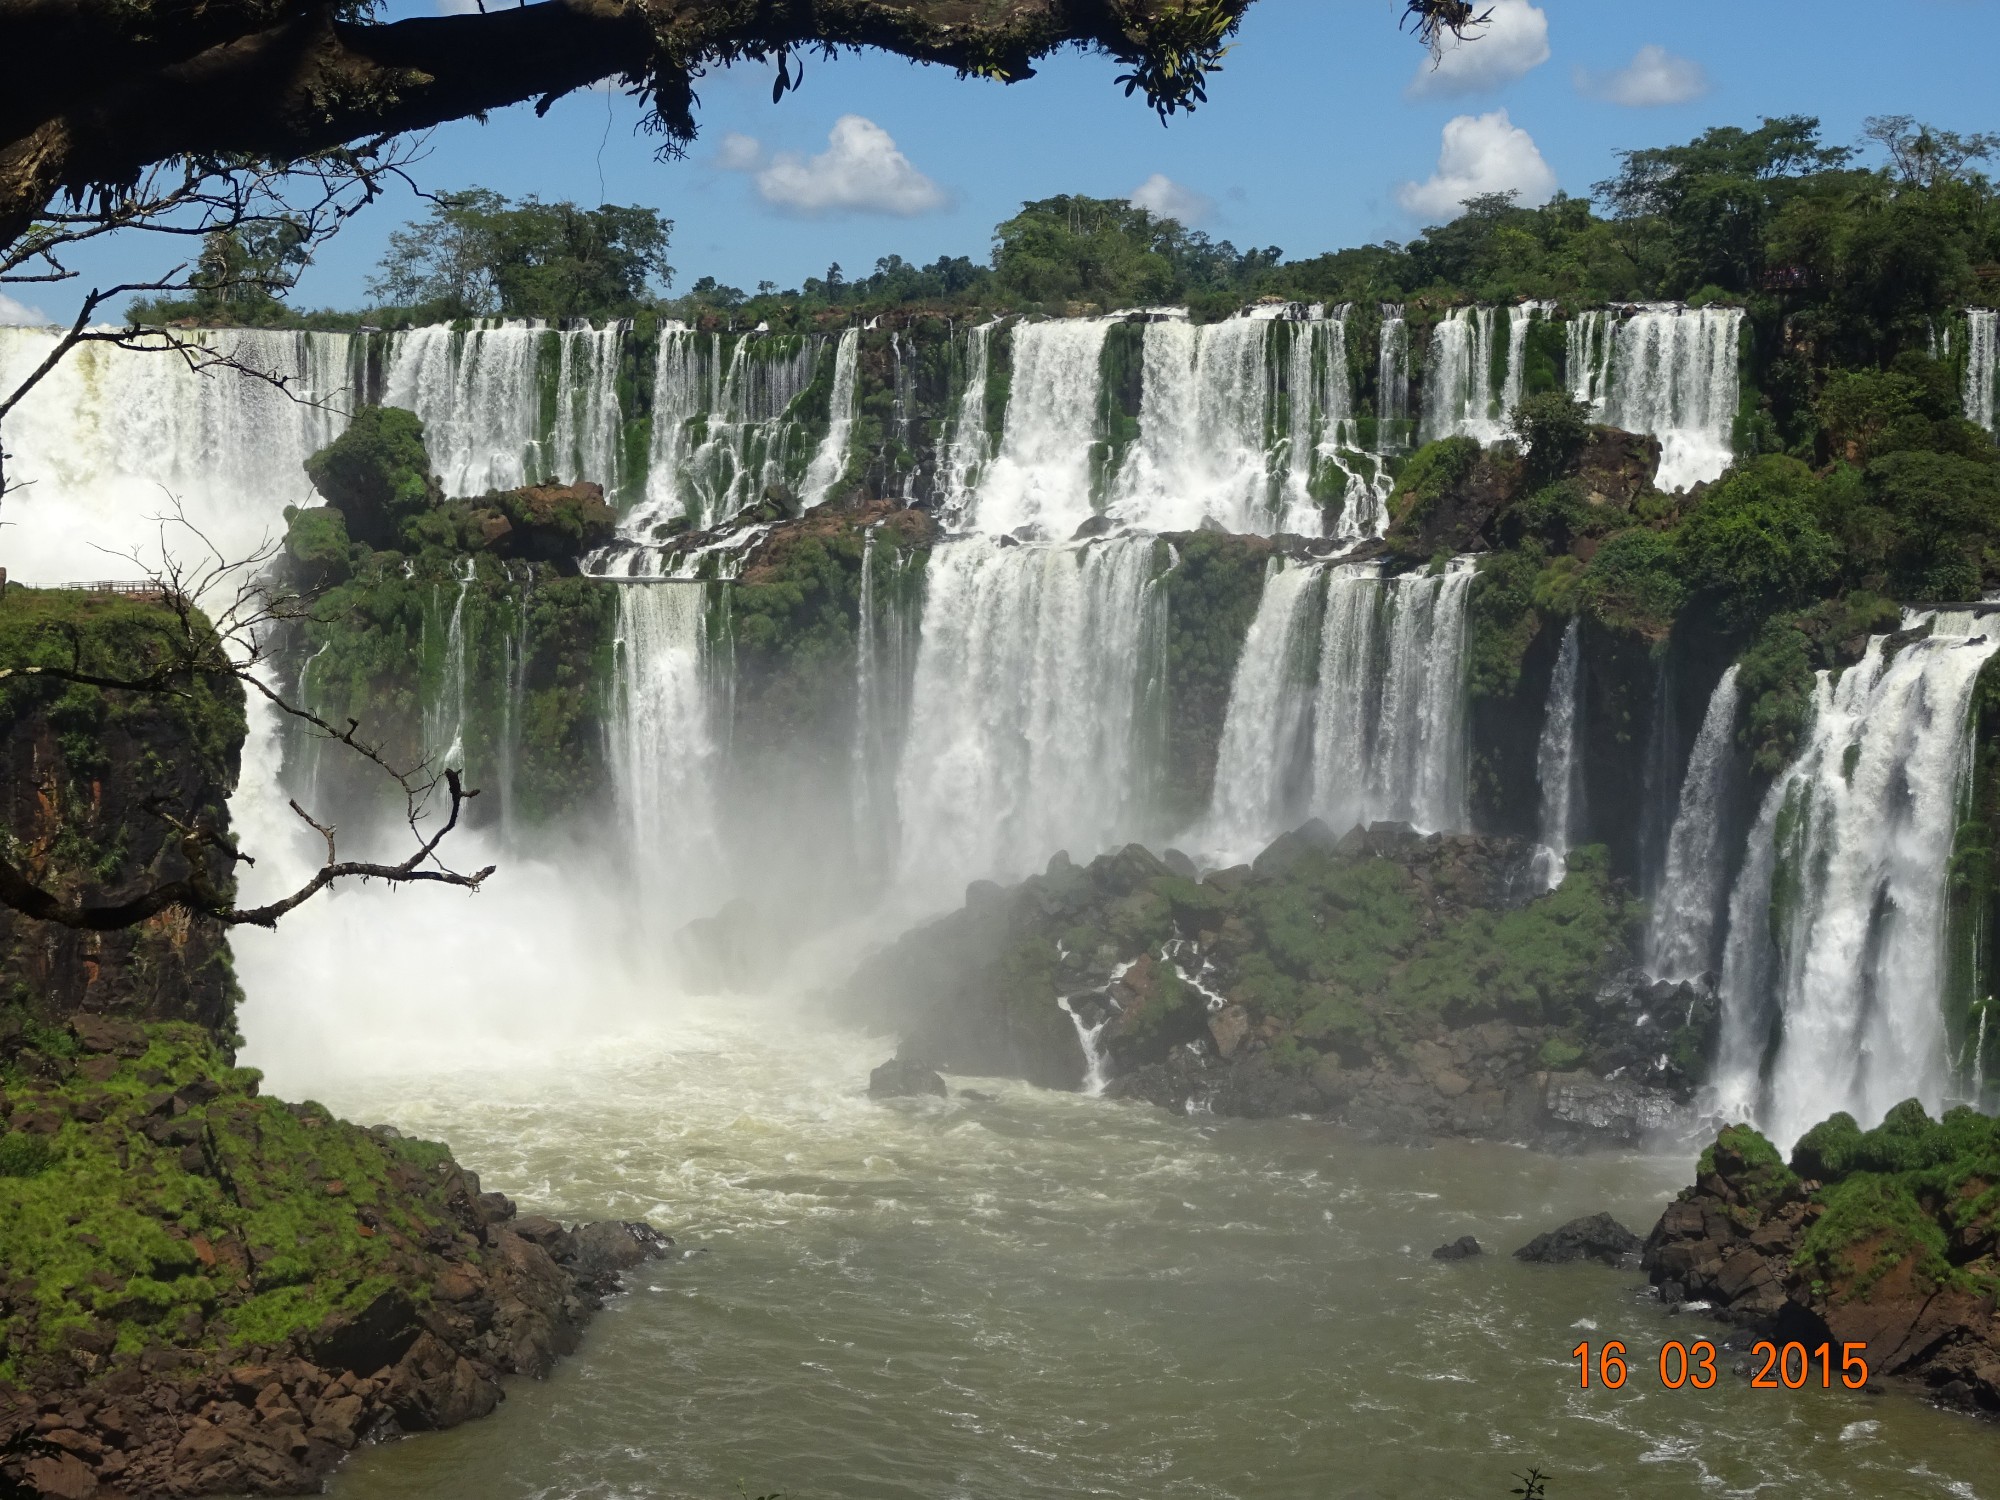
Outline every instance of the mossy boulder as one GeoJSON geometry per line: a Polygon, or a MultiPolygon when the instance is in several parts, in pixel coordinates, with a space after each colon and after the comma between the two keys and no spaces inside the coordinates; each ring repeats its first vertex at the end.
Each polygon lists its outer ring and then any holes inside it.
{"type": "Polygon", "coordinates": [[[378,549],[397,547],[405,524],[442,502],[442,485],[431,469],[421,420],[412,412],[396,407],[366,406],[357,411],[343,434],[304,461],[307,476],[329,505],[342,513],[350,539],[378,549]]]}
{"type": "Polygon", "coordinates": [[[1994,1322],[2000,1287],[2000,1121],[1960,1106],[1935,1121],[1914,1098],[1896,1106],[1876,1129],[1864,1131],[1850,1114],[1837,1114],[1805,1133],[1787,1163],[1770,1141],[1746,1125],[1726,1128],[1700,1159],[1696,1182],[1667,1210],[1648,1242],[1645,1263],[1669,1299],[1702,1298],[1727,1319],[1805,1342],[1865,1343],[1872,1371],[1912,1380],[1946,1403],[2000,1413],[2000,1329],[1994,1322]]]}

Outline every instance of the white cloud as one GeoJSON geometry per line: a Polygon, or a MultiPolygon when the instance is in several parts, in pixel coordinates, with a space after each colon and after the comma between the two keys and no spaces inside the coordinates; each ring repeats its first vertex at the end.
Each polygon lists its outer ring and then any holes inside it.
{"type": "Polygon", "coordinates": [[[1625,68],[1600,73],[1578,67],[1574,80],[1579,91],[1587,96],[1630,107],[1666,106],[1688,102],[1709,92],[1709,80],[1700,62],[1674,55],[1656,43],[1643,46],[1625,68]]]}
{"type": "Polygon", "coordinates": [[[1412,97],[1448,97],[1489,91],[1544,64],[1550,57],[1547,13],[1527,0],[1494,0],[1491,22],[1462,41],[1450,42],[1435,65],[1425,60],[1405,91],[1412,97]]]}
{"type": "Polygon", "coordinates": [[[721,170],[750,172],[758,169],[764,163],[761,143],[755,138],[739,132],[730,131],[723,135],[714,162],[721,170]]]}
{"type": "Polygon", "coordinates": [[[38,308],[23,303],[0,291],[0,326],[41,326],[50,323],[51,319],[38,308]]]}
{"type": "Polygon", "coordinates": [[[948,194],[910,162],[886,131],[863,116],[845,115],[835,122],[826,151],[808,159],[797,153],[779,153],[766,160],[760,143],[751,137],[732,133],[724,138],[716,160],[721,169],[753,173],[759,196],[784,212],[810,217],[842,213],[874,213],[909,217],[939,210],[948,205],[948,194]]]}
{"type": "Polygon", "coordinates": [[[1132,192],[1128,201],[1131,206],[1149,211],[1158,217],[1173,219],[1187,226],[1193,226],[1206,218],[1215,205],[1211,199],[1162,174],[1156,172],[1132,192]]]}
{"type": "Polygon", "coordinates": [[[1397,200],[1406,211],[1434,222],[1457,217],[1464,200],[1487,193],[1516,191],[1523,206],[1536,206],[1547,201],[1556,191],[1556,177],[1528,132],[1512,124],[1506,109],[1483,115],[1458,116],[1444,125],[1437,173],[1424,183],[1407,182],[1397,189],[1397,200]]]}

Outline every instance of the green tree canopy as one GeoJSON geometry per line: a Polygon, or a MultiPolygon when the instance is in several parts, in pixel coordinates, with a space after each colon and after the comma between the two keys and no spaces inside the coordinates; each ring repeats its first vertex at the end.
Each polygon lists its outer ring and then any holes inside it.
{"type": "Polygon", "coordinates": [[[604,317],[628,314],[649,303],[673,275],[666,254],[673,224],[654,209],[605,205],[589,211],[569,202],[547,203],[532,195],[515,204],[489,190],[475,189],[438,198],[428,217],[391,234],[389,250],[368,290],[387,304],[446,319],[497,314],[512,317],[604,317]]]}

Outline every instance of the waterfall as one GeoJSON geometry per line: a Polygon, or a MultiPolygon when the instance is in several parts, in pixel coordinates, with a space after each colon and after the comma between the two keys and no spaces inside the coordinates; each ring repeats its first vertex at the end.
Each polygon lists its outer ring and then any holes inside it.
{"type": "MultiPolygon", "coordinates": [[[[1387,617],[1375,628],[1382,643],[1379,708],[1365,762],[1366,797],[1353,821],[1407,821],[1426,831],[1452,831],[1467,827],[1469,747],[1465,692],[1466,607],[1475,564],[1459,558],[1440,573],[1414,573],[1390,580],[1382,591],[1381,612],[1387,617]]],[[[1330,703],[1329,677],[1322,672],[1321,715],[1333,706],[1337,715],[1357,713],[1370,697],[1365,686],[1333,680],[1340,701],[1330,703]]],[[[1324,806],[1342,806],[1343,771],[1351,779],[1362,767],[1319,766],[1324,806]]],[[[1328,641],[1328,652],[1344,664],[1355,659],[1351,643],[1328,641]]],[[[1336,612],[1328,608],[1328,631],[1338,622],[1336,612]]]]}
{"type": "Polygon", "coordinates": [[[945,902],[969,879],[1018,877],[1041,865],[1055,849],[1070,848],[1082,858],[1145,836],[1150,774],[1141,711],[1144,683],[1160,669],[1152,657],[1162,649],[1151,538],[1127,537],[1056,547],[1008,545],[972,535],[938,545],[931,555],[905,751],[897,780],[903,888],[916,900],[945,902]]]}
{"type": "Polygon", "coordinates": [[[1538,747],[1537,770],[1540,795],[1540,834],[1534,869],[1548,890],[1555,890],[1564,880],[1573,837],[1579,776],[1578,711],[1581,664],[1579,620],[1572,618],[1563,634],[1538,747]]]}
{"type": "Polygon", "coordinates": [[[1734,744],[1739,702],[1738,666],[1728,667],[1711,696],[1687,766],[1667,846],[1664,876],[1653,907],[1647,942],[1647,968],[1654,976],[1676,982],[1696,978],[1713,969],[1718,919],[1726,887],[1725,831],[1735,766],[1734,744]]]}
{"type": "Polygon", "coordinates": [[[1410,344],[1408,327],[1403,306],[1384,303],[1381,308],[1381,326],[1377,386],[1377,452],[1386,455],[1407,451],[1411,444],[1409,426],[1410,344]]]}
{"type": "Polygon", "coordinates": [[[426,753],[440,769],[465,769],[466,650],[463,614],[467,594],[475,577],[476,558],[464,559],[446,630],[446,644],[438,695],[426,713],[425,739],[426,753]]]}
{"type": "Polygon", "coordinates": [[[1275,833],[1298,824],[1310,777],[1312,688],[1316,671],[1314,594],[1324,572],[1274,559],[1236,671],[1219,746],[1211,804],[1201,843],[1229,862],[1255,854],[1275,833]]]}
{"type": "Polygon", "coordinates": [[[1339,830],[1376,821],[1406,821],[1428,831],[1456,831],[1468,826],[1469,741],[1465,693],[1466,607],[1474,566],[1459,559],[1437,574],[1422,572],[1385,579],[1378,563],[1287,568],[1271,573],[1237,669],[1208,813],[1196,838],[1214,859],[1232,862],[1247,857],[1309,813],[1339,830]]]}
{"type": "Polygon", "coordinates": [[[664,925],[694,914],[697,899],[708,910],[721,904],[714,887],[722,871],[722,837],[715,820],[715,790],[721,757],[710,678],[707,620],[708,588],[702,584],[628,584],[619,590],[617,649],[619,708],[611,736],[612,766],[620,819],[628,833],[641,907],[664,925]]]}
{"type": "Polygon", "coordinates": [[[1081,1093],[1089,1097],[1101,1097],[1109,1083],[1108,1058],[1101,1046],[1101,1038],[1114,1016],[1110,1012],[1095,1026],[1087,1025],[1074,1008],[1069,997],[1058,997],[1057,1004],[1072,1020],[1085,1061],[1085,1075],[1080,1088],[1081,1093]]]}
{"type": "Polygon", "coordinates": [[[1203,326],[1174,318],[1145,324],[1139,436],[1118,477],[1109,514],[1129,524],[1152,531],[1193,530],[1208,522],[1237,533],[1268,533],[1274,529],[1267,440],[1276,378],[1271,366],[1272,320],[1241,317],[1203,326]]]}
{"type": "Polygon", "coordinates": [[[1026,528],[1050,540],[1067,540],[1093,513],[1091,457],[1100,429],[1102,351],[1113,320],[1098,318],[1018,323],[1013,330],[1011,388],[998,454],[989,466],[967,513],[967,524],[990,534],[1012,533],[1026,528]]]}
{"type": "Polygon", "coordinates": [[[1694,309],[1666,304],[1646,307],[1610,326],[1605,362],[1610,374],[1599,420],[1626,431],[1660,437],[1664,454],[1656,483],[1664,491],[1675,491],[1718,478],[1733,460],[1733,427],[1739,400],[1738,359],[1743,310],[1731,308],[1694,309]]]}
{"type": "Polygon", "coordinates": [[[802,509],[811,510],[824,503],[848,467],[848,450],[855,419],[859,329],[851,327],[843,331],[836,346],[829,411],[829,427],[808,468],[801,489],[802,509]]]}
{"type": "MultiPolygon", "coordinates": [[[[194,375],[181,355],[91,343],[72,349],[25,397],[5,423],[10,481],[23,487],[6,498],[0,553],[16,582],[57,583],[132,571],[105,552],[156,552],[161,538],[156,521],[178,499],[186,517],[226,560],[245,560],[283,530],[282,506],[319,504],[303,471],[303,460],[343,430],[351,410],[362,341],[345,334],[258,330],[223,330],[185,335],[220,356],[283,379],[285,388],[230,368],[194,375]]],[[[51,353],[58,335],[46,329],[0,327],[0,391],[10,391],[51,353]]],[[[207,549],[171,533],[166,540],[178,551],[207,549]]]]}
{"type": "Polygon", "coordinates": [[[1607,314],[1600,310],[1579,313],[1566,325],[1565,364],[1569,391],[1572,398],[1590,407],[1595,418],[1601,420],[1608,393],[1611,342],[1607,314]]]}
{"type": "Polygon", "coordinates": [[[664,565],[657,543],[677,527],[707,530],[761,501],[770,490],[789,490],[807,465],[802,429],[792,409],[813,381],[824,340],[791,335],[749,334],[738,336],[699,333],[677,323],[662,325],[655,359],[652,425],[644,493],[622,516],[618,541],[584,559],[586,573],[658,578],[664,565]]]}
{"type": "Polygon", "coordinates": [[[998,319],[971,327],[967,335],[964,387],[952,418],[950,431],[938,469],[939,512],[948,524],[957,524],[963,517],[978,479],[991,456],[986,409],[990,362],[990,338],[1002,320],[998,319]]]}
{"type": "MultiPolygon", "coordinates": [[[[855,723],[850,753],[854,847],[862,874],[872,879],[886,872],[894,858],[896,771],[901,726],[908,708],[904,699],[907,665],[904,620],[894,601],[886,612],[880,606],[875,575],[880,548],[877,525],[864,531],[856,638],[855,723]]],[[[895,566],[903,564],[900,554],[895,554],[895,566]]]]}
{"type": "Polygon", "coordinates": [[[1423,442],[1462,434],[1488,445],[1509,436],[1508,416],[1525,391],[1527,340],[1533,321],[1546,316],[1552,305],[1528,301],[1508,310],[1508,340],[1499,389],[1494,389],[1496,307],[1459,307],[1433,329],[1424,384],[1423,442]]]}
{"type": "Polygon", "coordinates": [[[1966,418],[1991,432],[1996,432],[1996,380],[2000,380],[2000,312],[1992,309],[1967,309],[1967,350],[1964,383],[1964,410],[1966,418]]]}
{"type": "Polygon", "coordinates": [[[448,325],[425,326],[395,333],[390,341],[382,404],[414,411],[423,422],[430,460],[449,495],[479,495],[489,490],[514,488],[543,478],[540,447],[542,406],[539,367],[546,327],[538,322],[506,321],[459,331],[448,325]]]}
{"type": "Polygon", "coordinates": [[[1820,673],[1808,741],[1764,802],[1732,903],[1723,992],[1725,1030],[1716,1091],[1723,1108],[1752,1112],[1782,1146],[1837,1109],[1871,1125],[1902,1099],[1916,1095],[1934,1112],[1941,1107],[1949,1076],[1942,994],[1945,972],[1946,884],[1973,751],[1969,710],[1976,677],[2000,644],[1993,622],[1959,613],[1907,617],[1906,629],[1929,627],[1929,636],[1890,649],[1890,637],[1872,638],[1862,660],[1837,680],[1820,673]]]}
{"type": "Polygon", "coordinates": [[[500,819],[502,843],[511,846],[518,818],[516,776],[524,719],[523,713],[529,645],[530,595],[526,587],[514,597],[516,618],[513,634],[504,642],[502,716],[498,751],[500,819]]]}
{"type": "Polygon", "coordinates": [[[557,412],[548,460],[558,475],[573,481],[592,481],[602,486],[608,498],[616,499],[623,485],[621,456],[624,417],[617,388],[627,324],[619,320],[601,331],[588,328],[566,330],[561,334],[556,392],[557,412]]]}

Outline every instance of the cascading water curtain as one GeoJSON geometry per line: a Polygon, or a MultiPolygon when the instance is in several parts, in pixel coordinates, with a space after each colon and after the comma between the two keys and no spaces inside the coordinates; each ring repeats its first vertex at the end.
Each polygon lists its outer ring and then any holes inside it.
{"type": "Polygon", "coordinates": [[[1993,623],[1960,614],[1906,619],[1906,629],[1930,629],[1927,638],[1891,645],[1891,637],[1873,637],[1862,660],[1835,681],[1823,672],[1816,686],[1810,735],[1795,762],[1771,788],[1755,826],[1731,906],[1723,975],[1724,1037],[1716,1087],[1720,1109],[1754,1117],[1783,1145],[1834,1111],[1845,1110],[1869,1126],[1904,1098],[1917,1097],[1933,1112],[1940,1107],[1950,1075],[1944,1014],[1946,883],[1972,757],[1970,705],[1978,674],[2000,644],[1993,623]]]}
{"type": "Polygon", "coordinates": [[[1714,970],[1727,873],[1725,841],[1734,783],[1741,775],[1735,743],[1739,703],[1738,666],[1730,665],[1713,691],[1689,758],[1668,840],[1664,876],[1653,904],[1647,942],[1647,968],[1654,976],[1676,982],[1695,979],[1714,970]]]}
{"type": "Polygon", "coordinates": [[[1996,381],[2000,381],[2000,310],[1967,309],[1967,342],[1963,394],[1965,417],[1992,433],[1996,431],[1996,381]]]}
{"type": "Polygon", "coordinates": [[[934,548],[927,570],[925,602],[905,747],[897,780],[901,885],[909,900],[925,905],[954,904],[969,879],[1018,877],[1039,867],[1057,849],[1069,849],[1079,860],[1149,835],[1144,690],[1159,668],[1146,657],[1161,646],[1153,615],[1154,541],[1137,536],[1064,546],[1015,546],[971,535],[934,548]]]}

